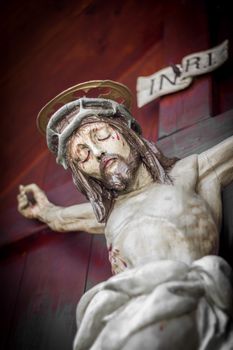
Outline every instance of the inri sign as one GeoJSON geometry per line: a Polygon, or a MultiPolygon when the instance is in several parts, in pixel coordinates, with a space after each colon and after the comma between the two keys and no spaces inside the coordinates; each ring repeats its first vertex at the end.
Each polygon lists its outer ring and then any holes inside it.
{"type": "Polygon", "coordinates": [[[209,50],[192,54],[184,57],[181,64],[167,67],[147,77],[138,77],[137,82],[137,104],[139,108],[152,101],[160,96],[178,91],[184,89],[190,85],[192,81],[192,77],[210,72],[214,70],[225,62],[228,57],[228,39],[220,45],[209,50]]]}

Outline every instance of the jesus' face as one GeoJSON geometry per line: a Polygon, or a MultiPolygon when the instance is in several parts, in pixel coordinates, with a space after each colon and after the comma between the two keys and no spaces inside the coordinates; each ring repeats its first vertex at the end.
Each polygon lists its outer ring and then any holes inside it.
{"type": "Polygon", "coordinates": [[[126,189],[132,181],[139,164],[139,157],[137,152],[132,151],[125,139],[119,132],[111,127],[108,123],[102,122],[95,122],[86,124],[80,127],[70,140],[68,148],[70,153],[70,157],[81,172],[94,178],[101,180],[107,188],[115,190],[122,191],[126,189]]]}

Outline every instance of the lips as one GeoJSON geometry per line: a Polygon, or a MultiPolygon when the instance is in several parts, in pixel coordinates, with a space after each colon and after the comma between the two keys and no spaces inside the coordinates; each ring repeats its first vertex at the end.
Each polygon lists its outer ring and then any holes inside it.
{"type": "Polygon", "coordinates": [[[108,166],[111,166],[109,165],[113,163],[112,162],[116,160],[116,157],[110,156],[104,156],[101,161],[101,167],[104,171],[108,166]]]}

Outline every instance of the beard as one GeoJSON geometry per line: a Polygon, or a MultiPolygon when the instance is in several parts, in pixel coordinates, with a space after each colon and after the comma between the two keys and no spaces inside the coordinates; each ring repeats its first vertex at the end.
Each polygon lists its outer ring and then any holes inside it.
{"type": "Polygon", "coordinates": [[[139,153],[135,150],[131,150],[129,155],[127,159],[126,159],[119,155],[113,154],[103,155],[101,159],[100,166],[100,170],[102,179],[101,181],[106,188],[115,191],[120,192],[124,192],[128,190],[132,184],[140,164],[140,158],[139,153]]]}

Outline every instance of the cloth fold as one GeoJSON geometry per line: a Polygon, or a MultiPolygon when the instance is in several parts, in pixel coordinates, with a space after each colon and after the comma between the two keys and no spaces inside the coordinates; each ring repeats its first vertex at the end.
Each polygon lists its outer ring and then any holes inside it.
{"type": "Polygon", "coordinates": [[[77,320],[78,330],[74,343],[74,350],[118,350],[122,349],[133,350],[141,349],[143,343],[146,349],[156,349],[165,350],[173,348],[178,349],[224,350],[233,349],[233,328],[232,324],[233,310],[233,293],[231,281],[232,275],[231,267],[221,258],[216,256],[206,256],[189,266],[182,262],[167,260],[151,262],[141,266],[127,270],[110,278],[94,287],[83,296],[77,308],[77,320]]]}

